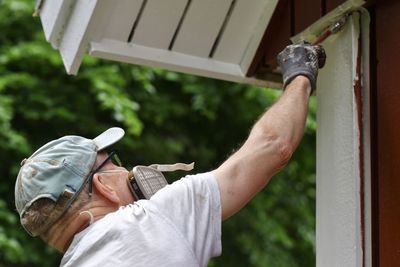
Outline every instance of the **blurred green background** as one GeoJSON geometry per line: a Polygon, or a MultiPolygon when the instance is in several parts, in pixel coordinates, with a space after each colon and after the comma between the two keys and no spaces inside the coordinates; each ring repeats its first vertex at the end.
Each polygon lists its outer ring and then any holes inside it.
{"type": "MultiPolygon", "coordinates": [[[[89,58],[85,59],[77,76],[66,76],[59,54],[45,41],[39,18],[32,18],[34,0],[0,0],[0,225],[0,266],[58,266],[61,255],[47,246],[39,239],[30,238],[20,226],[14,203],[14,184],[21,160],[48,141],[69,134],[76,134],[92,138],[109,127],[118,126],[126,129],[127,135],[116,147],[123,162],[129,167],[139,164],[187,162],[196,161],[195,173],[211,170],[220,164],[245,140],[253,123],[280,95],[280,91],[181,74],[167,71],[89,58]]],[[[234,217],[223,223],[223,255],[211,262],[209,266],[272,266],[315,266],[315,118],[316,102],[312,98],[305,137],[288,165],[256,198],[234,217]]],[[[166,176],[172,181],[185,173],[166,176]]]]}

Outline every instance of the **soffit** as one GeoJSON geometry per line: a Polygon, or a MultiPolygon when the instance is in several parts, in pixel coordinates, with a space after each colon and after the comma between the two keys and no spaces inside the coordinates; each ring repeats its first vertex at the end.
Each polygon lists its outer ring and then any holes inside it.
{"type": "Polygon", "coordinates": [[[172,0],[165,1],[155,0],[65,0],[53,1],[47,0],[42,3],[40,15],[46,38],[61,53],[67,72],[71,74],[77,73],[84,55],[89,54],[96,57],[167,69],[199,75],[234,81],[274,87],[279,87],[276,77],[250,77],[246,76],[278,1],[278,0],[172,0]]]}

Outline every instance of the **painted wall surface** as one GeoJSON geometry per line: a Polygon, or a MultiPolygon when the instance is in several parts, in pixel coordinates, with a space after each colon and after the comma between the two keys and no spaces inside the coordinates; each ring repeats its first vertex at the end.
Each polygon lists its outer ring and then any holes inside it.
{"type": "Polygon", "coordinates": [[[323,45],[326,50],[327,58],[327,64],[320,73],[317,92],[318,107],[317,112],[317,196],[316,243],[317,257],[316,261],[318,267],[343,266],[349,267],[362,266],[361,229],[360,177],[359,160],[359,135],[357,111],[353,85],[356,78],[356,64],[358,49],[359,26],[358,12],[349,18],[345,27],[340,33],[327,39],[323,45]]]}
{"type": "Polygon", "coordinates": [[[399,84],[400,70],[400,25],[399,21],[400,7],[400,1],[396,0],[390,1],[379,1],[376,7],[376,27],[375,31],[376,37],[376,59],[375,63],[377,78],[374,99],[376,107],[374,111],[375,119],[375,149],[373,157],[374,161],[374,188],[376,193],[374,201],[375,209],[374,220],[375,218],[375,234],[374,243],[376,251],[376,266],[385,267],[400,266],[400,167],[400,125],[399,121],[400,115],[400,88],[399,84]]]}

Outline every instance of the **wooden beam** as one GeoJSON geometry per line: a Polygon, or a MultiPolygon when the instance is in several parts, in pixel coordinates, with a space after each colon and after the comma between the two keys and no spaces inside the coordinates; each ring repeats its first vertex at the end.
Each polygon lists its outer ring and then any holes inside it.
{"type": "Polygon", "coordinates": [[[207,58],[198,57],[161,49],[153,48],[107,39],[104,39],[100,42],[95,42],[91,43],[90,54],[96,57],[152,67],[156,67],[163,68],[175,71],[213,78],[220,79],[242,83],[246,83],[273,88],[279,88],[280,84],[275,82],[245,77],[239,65],[235,64],[227,63],[207,58]]]}
{"type": "Polygon", "coordinates": [[[376,131],[375,142],[376,148],[375,167],[377,176],[375,178],[378,188],[378,199],[374,200],[378,202],[378,210],[375,210],[375,222],[378,222],[378,231],[379,239],[377,240],[379,244],[379,265],[375,266],[385,267],[398,266],[400,259],[400,233],[399,229],[400,215],[400,163],[400,128],[399,124],[400,112],[400,94],[398,78],[400,75],[399,63],[400,59],[400,38],[399,34],[400,30],[400,25],[398,19],[400,12],[400,1],[383,1],[376,4],[376,13],[375,20],[376,27],[375,36],[376,54],[377,63],[376,68],[377,73],[376,90],[376,97],[375,101],[376,107],[376,131]]]}

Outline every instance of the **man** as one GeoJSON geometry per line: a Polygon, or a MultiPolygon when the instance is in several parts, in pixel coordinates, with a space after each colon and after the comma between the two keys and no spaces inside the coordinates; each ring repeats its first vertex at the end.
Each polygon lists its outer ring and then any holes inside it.
{"type": "Polygon", "coordinates": [[[39,149],[28,159],[24,160],[16,182],[15,199],[23,227],[33,236],[38,236],[64,254],[61,266],[206,266],[210,258],[221,254],[221,222],[239,211],[259,191],[267,184],[272,176],[285,166],[301,139],[303,134],[309,97],[315,87],[318,70],[324,63],[325,57],[322,47],[303,44],[289,46],[279,54],[278,61],[283,72],[284,92],[278,101],[256,122],[244,144],[216,170],[186,177],[161,189],[149,199],[137,199],[128,183],[129,172],[112,161],[113,154],[106,153],[105,149],[121,139],[125,133],[119,128],[112,128],[92,140],[77,136],[67,136],[50,142],[39,149]]]}

